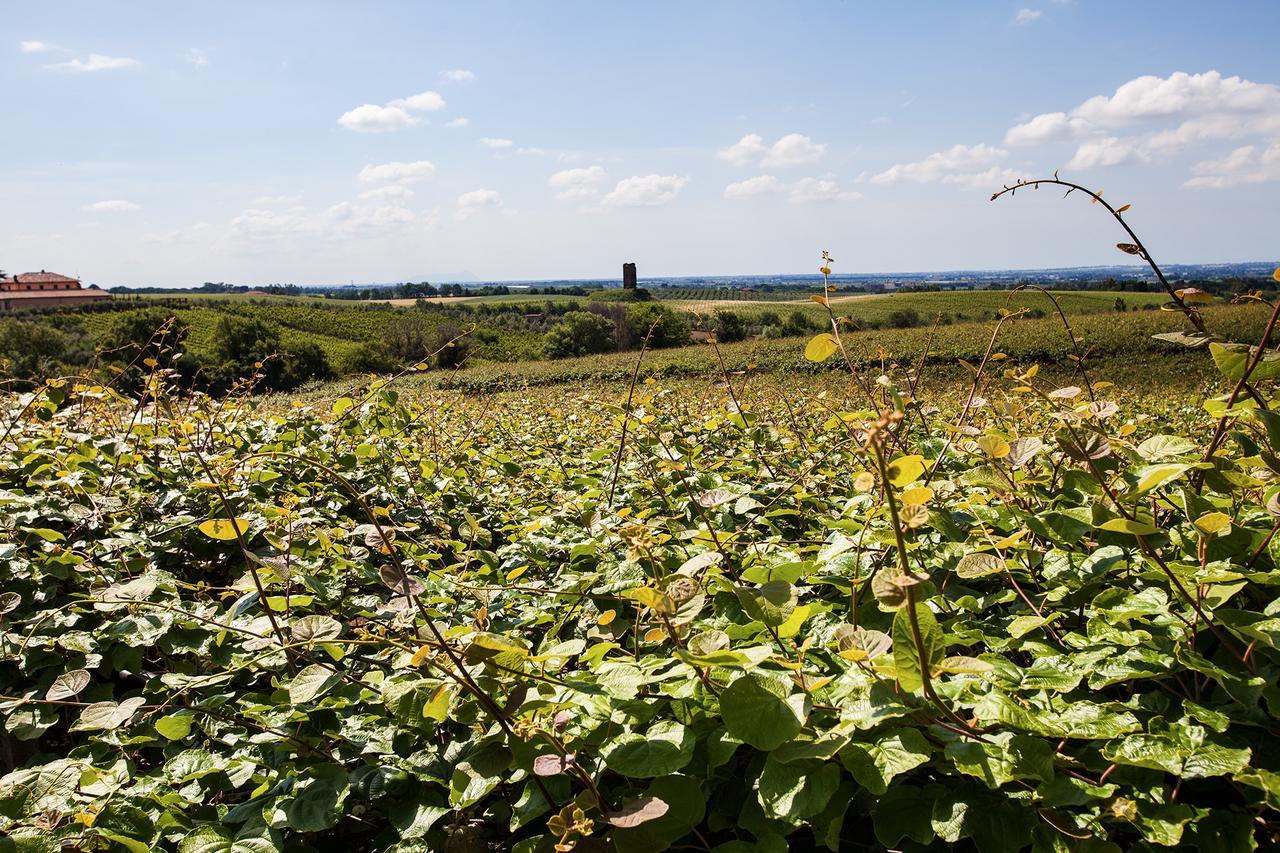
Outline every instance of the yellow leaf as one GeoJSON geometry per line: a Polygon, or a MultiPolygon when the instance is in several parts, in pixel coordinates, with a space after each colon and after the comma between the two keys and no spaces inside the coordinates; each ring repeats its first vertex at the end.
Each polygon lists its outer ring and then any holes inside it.
{"type": "Polygon", "coordinates": [[[608,609],[599,615],[597,619],[597,624],[603,627],[611,624],[616,619],[616,611],[612,609],[608,609]]]}
{"type": "Polygon", "coordinates": [[[1273,274],[1273,280],[1280,282],[1280,267],[1277,267],[1273,274]]]}
{"type": "Polygon", "coordinates": [[[410,660],[410,667],[417,667],[421,665],[426,658],[431,654],[431,646],[423,644],[413,655],[410,660]]]}
{"type": "Polygon", "coordinates": [[[890,483],[899,488],[904,487],[919,478],[926,471],[922,455],[911,455],[909,456],[901,456],[892,461],[888,467],[888,472],[890,483]]]}
{"type": "Polygon", "coordinates": [[[829,305],[827,297],[821,294],[814,294],[810,295],[811,302],[812,301],[825,307],[829,305]]]}
{"type": "Polygon", "coordinates": [[[655,627],[646,632],[644,639],[645,642],[660,642],[665,638],[666,633],[661,627],[655,627]]]}
{"type": "Polygon", "coordinates": [[[236,519],[212,519],[202,522],[198,528],[205,535],[213,539],[224,541],[236,540],[237,536],[237,528],[241,535],[245,534],[251,525],[249,520],[238,518],[236,519]]]}
{"type": "Polygon", "coordinates": [[[813,362],[823,362],[832,356],[838,349],[838,343],[835,337],[829,333],[821,333],[812,338],[806,346],[804,355],[807,360],[813,362]]]}
{"type": "Polygon", "coordinates": [[[515,580],[524,574],[528,568],[528,564],[520,566],[512,570],[506,574],[506,580],[511,581],[515,580]]]}
{"type": "Polygon", "coordinates": [[[1190,287],[1177,290],[1176,294],[1185,302],[1196,304],[1206,304],[1212,302],[1214,298],[1211,294],[1199,288],[1190,287]]]}
{"type": "Polygon", "coordinates": [[[867,471],[863,471],[855,477],[853,485],[855,490],[861,492],[866,492],[871,490],[875,485],[875,479],[874,475],[867,471]]]}
{"type": "Polygon", "coordinates": [[[1008,442],[998,436],[990,435],[983,435],[976,440],[976,443],[981,450],[989,456],[995,459],[1000,459],[1005,457],[1011,452],[1011,448],[1008,442]]]}
{"type": "Polygon", "coordinates": [[[1117,214],[1122,214],[1131,208],[1131,204],[1126,204],[1117,209],[1117,214]]]}
{"type": "Polygon", "coordinates": [[[931,488],[925,487],[915,487],[906,490],[902,496],[902,500],[905,505],[922,505],[927,503],[933,498],[934,492],[931,488]]]}
{"type": "Polygon", "coordinates": [[[1200,516],[1194,522],[1195,528],[1203,535],[1207,537],[1216,535],[1230,529],[1232,522],[1231,517],[1221,512],[1210,512],[1200,516]]]}

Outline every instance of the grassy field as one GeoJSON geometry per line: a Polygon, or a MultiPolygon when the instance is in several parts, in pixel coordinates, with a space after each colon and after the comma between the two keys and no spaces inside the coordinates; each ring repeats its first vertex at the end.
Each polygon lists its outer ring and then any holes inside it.
{"type": "MultiPolygon", "coordinates": [[[[245,853],[322,849],[423,853],[428,850],[953,850],[1274,849],[1280,839],[1274,728],[1280,550],[1271,545],[1280,441],[1270,419],[1238,406],[1229,441],[1200,402],[1235,385],[1204,351],[1168,350],[1148,337],[1184,321],[1163,311],[1076,317],[1095,369],[1091,391],[1073,371],[1056,318],[1013,322],[974,394],[961,359],[977,360],[991,327],[959,323],[939,329],[915,401],[903,403],[927,330],[845,334],[855,366],[888,377],[865,392],[838,361],[807,363],[802,338],[724,346],[733,387],[717,381],[709,348],[654,352],[632,397],[626,381],[635,354],[575,364],[526,363],[509,376],[493,368],[325,389],[307,398],[173,396],[158,382],[137,400],[90,381],[0,396],[0,553],[7,574],[0,600],[0,851],[65,849],[245,853]]],[[[1246,340],[1260,331],[1266,307],[1209,309],[1208,326],[1246,340]]],[[[1251,381],[1258,399],[1277,404],[1275,370],[1251,381]]]]}
{"type": "MultiPolygon", "coordinates": [[[[1158,383],[1164,373],[1178,369],[1165,356],[1180,352],[1176,346],[1151,339],[1152,334],[1182,330],[1185,324],[1180,315],[1163,311],[1145,311],[1120,314],[1088,314],[1072,317],[1072,326],[1087,361],[1105,360],[1137,377],[1145,371],[1158,383]]],[[[487,391],[534,386],[626,381],[636,368],[636,353],[616,353],[584,357],[516,363],[481,364],[455,371],[425,374],[414,380],[430,387],[487,391]]],[[[928,349],[927,365],[958,364],[961,359],[976,364],[987,347],[994,324],[968,322],[941,326],[933,334],[929,328],[845,332],[844,339],[851,360],[862,370],[877,370],[890,365],[914,365],[928,349]]],[[[1070,366],[1074,351],[1058,317],[1017,319],[1004,325],[995,351],[1020,362],[1070,366]]],[[[805,361],[801,353],[803,338],[780,338],[718,345],[728,370],[809,374],[832,370],[831,365],[815,366],[805,361]]],[[[716,376],[722,372],[719,358],[710,346],[703,345],[647,352],[640,366],[640,376],[671,377],[716,376]]],[[[1266,322],[1265,312],[1253,306],[1220,306],[1208,308],[1205,314],[1236,340],[1256,339],[1266,322]]]]}
{"type": "MultiPolygon", "coordinates": [[[[946,321],[984,320],[993,317],[1000,308],[1025,308],[1052,313],[1053,305],[1047,297],[1037,291],[1024,291],[1014,295],[1001,291],[897,293],[891,294],[858,294],[842,295],[837,291],[831,295],[831,305],[838,315],[849,317],[856,324],[885,325],[899,312],[914,312],[923,324],[930,324],[938,314],[946,321]]],[[[756,321],[765,313],[784,315],[798,309],[815,318],[826,318],[826,310],[803,294],[796,298],[764,301],[744,300],[676,300],[671,303],[695,314],[710,315],[719,310],[729,310],[756,321]]],[[[1168,300],[1163,294],[1147,293],[1060,291],[1053,294],[1064,312],[1071,314],[1113,311],[1119,298],[1129,310],[1159,305],[1168,300]]]]}

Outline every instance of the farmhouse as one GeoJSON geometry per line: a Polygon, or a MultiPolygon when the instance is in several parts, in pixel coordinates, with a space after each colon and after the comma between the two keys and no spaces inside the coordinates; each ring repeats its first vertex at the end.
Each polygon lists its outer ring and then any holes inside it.
{"type": "Polygon", "coordinates": [[[105,299],[110,299],[110,295],[101,290],[83,288],[78,279],[42,270],[38,272],[21,273],[10,277],[0,274],[0,311],[13,311],[29,309],[67,307],[82,305],[105,299]]]}

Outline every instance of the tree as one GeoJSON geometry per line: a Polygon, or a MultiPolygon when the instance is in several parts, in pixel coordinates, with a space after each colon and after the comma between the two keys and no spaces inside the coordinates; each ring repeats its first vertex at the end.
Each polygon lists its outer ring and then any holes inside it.
{"type": "Polygon", "coordinates": [[[252,376],[261,363],[259,386],[263,390],[287,390],[310,380],[332,378],[333,371],[323,350],[316,344],[309,341],[288,346],[283,345],[276,328],[260,320],[233,315],[224,315],[216,325],[213,352],[216,363],[208,373],[213,390],[224,390],[233,380],[252,376]]]}
{"type": "Polygon", "coordinates": [[[61,331],[45,323],[10,320],[0,323],[0,375],[8,379],[25,380],[39,380],[55,376],[63,367],[88,363],[91,351],[84,340],[83,332],[76,334],[61,331]]]}
{"type": "Polygon", "coordinates": [[[667,348],[687,345],[691,339],[691,331],[688,315],[659,303],[649,303],[631,307],[628,312],[628,320],[636,340],[642,341],[652,326],[653,331],[649,346],[653,348],[667,348]]]}
{"type": "Polygon", "coordinates": [[[616,349],[616,344],[611,335],[612,325],[606,318],[584,311],[572,311],[565,314],[562,319],[548,331],[544,339],[544,349],[549,358],[559,358],[607,352],[616,349]]]}
{"type": "Polygon", "coordinates": [[[162,364],[169,364],[188,331],[188,326],[178,318],[172,310],[156,307],[141,310],[124,312],[112,318],[99,341],[104,357],[109,360],[129,364],[137,364],[150,357],[162,364]]]}
{"type": "Polygon", "coordinates": [[[711,325],[717,339],[722,342],[732,342],[744,340],[748,331],[746,320],[738,312],[730,310],[717,310],[713,316],[711,325]]]}

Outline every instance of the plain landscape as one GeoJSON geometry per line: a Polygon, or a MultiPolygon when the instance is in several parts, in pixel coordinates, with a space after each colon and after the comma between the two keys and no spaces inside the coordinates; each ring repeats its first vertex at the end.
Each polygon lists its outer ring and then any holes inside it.
{"type": "Polygon", "coordinates": [[[1077,2],[856,11],[824,1],[805,14],[762,4],[384,6],[196,4],[150,13],[110,3],[82,6],[65,22],[35,4],[14,5],[21,41],[0,51],[0,79],[13,78],[13,113],[0,149],[0,735],[0,853],[314,853],[957,851],[1059,853],[1178,850],[1231,853],[1280,848],[1280,269],[1273,258],[1280,85],[1274,84],[1273,10],[1232,4],[1229,33],[1190,6],[1106,7],[1077,2]]]}

